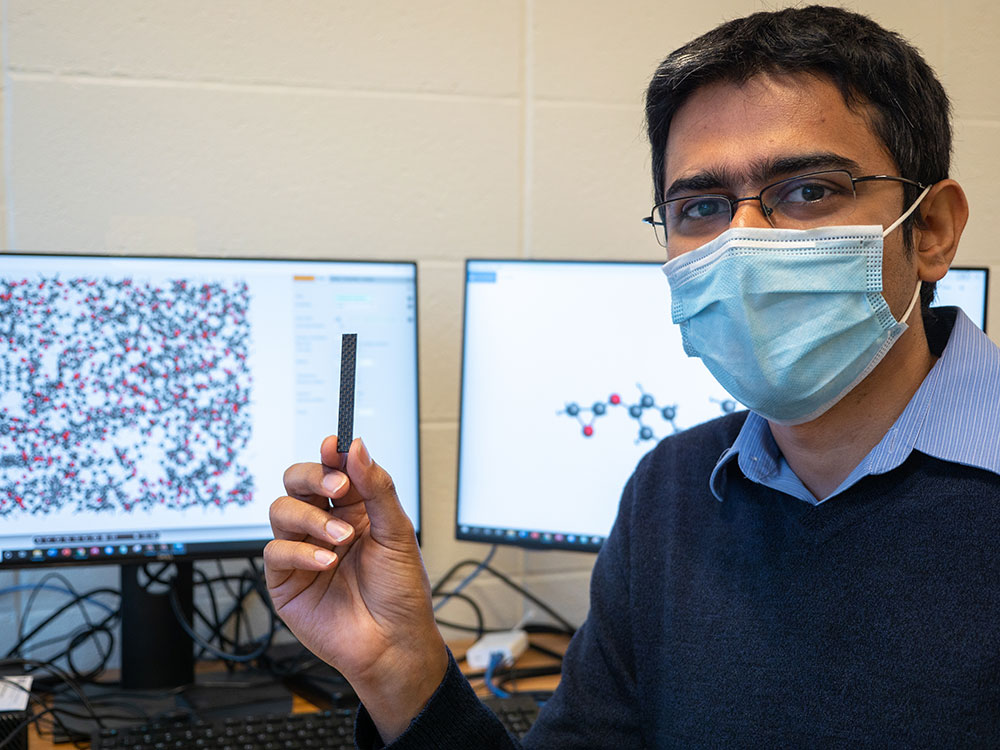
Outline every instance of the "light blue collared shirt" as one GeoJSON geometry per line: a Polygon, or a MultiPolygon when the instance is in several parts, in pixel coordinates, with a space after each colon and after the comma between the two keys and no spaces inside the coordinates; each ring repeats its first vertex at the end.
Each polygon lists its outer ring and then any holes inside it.
{"type": "Polygon", "coordinates": [[[939,459],[976,467],[1000,474],[1000,349],[959,309],[950,337],[943,352],[903,412],[883,438],[829,497],[818,501],[794,473],[782,455],[764,418],[751,412],[732,446],[722,454],[709,480],[712,494],[721,501],[726,493],[726,467],[734,458],[747,479],[816,505],[845,491],[866,476],[886,473],[901,465],[914,449],[939,459]]]}

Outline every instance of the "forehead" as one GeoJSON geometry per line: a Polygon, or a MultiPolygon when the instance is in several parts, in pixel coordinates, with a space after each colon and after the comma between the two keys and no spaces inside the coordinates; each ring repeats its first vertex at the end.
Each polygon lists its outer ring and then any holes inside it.
{"type": "Polygon", "coordinates": [[[742,84],[723,82],[709,84],[696,90],[678,109],[671,122],[665,157],[665,185],[669,187],[674,180],[709,170],[752,181],[754,166],[793,156],[816,153],[837,154],[858,163],[866,170],[889,173],[894,170],[893,160],[871,127],[862,107],[849,108],[838,88],[826,77],[802,74],[759,75],[742,84]]]}

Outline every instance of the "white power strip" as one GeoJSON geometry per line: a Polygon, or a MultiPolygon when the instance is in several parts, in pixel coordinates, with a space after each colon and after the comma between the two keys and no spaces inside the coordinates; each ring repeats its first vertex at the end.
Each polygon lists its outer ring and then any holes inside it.
{"type": "Polygon", "coordinates": [[[466,651],[466,660],[469,667],[473,669],[485,669],[489,666],[491,655],[499,652],[502,656],[502,663],[509,666],[522,654],[526,651],[528,644],[528,636],[524,630],[517,629],[513,630],[486,634],[466,651]]]}

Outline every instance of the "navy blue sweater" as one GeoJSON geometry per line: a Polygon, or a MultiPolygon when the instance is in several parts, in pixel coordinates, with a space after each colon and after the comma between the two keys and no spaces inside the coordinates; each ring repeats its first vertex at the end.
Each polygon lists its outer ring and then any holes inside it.
{"type": "MultiPolygon", "coordinates": [[[[731,461],[727,499],[721,503],[709,493],[707,479],[719,455],[734,441],[746,414],[736,414],[689,430],[663,442],[643,459],[624,491],[617,522],[597,560],[592,581],[590,614],[567,651],[560,687],[523,743],[528,748],[637,748],[746,746],[821,747],[876,746],[1000,746],[1000,484],[998,475],[914,453],[899,468],[881,476],[869,476],[832,501],[815,507],[744,479],[731,461]]],[[[474,696],[453,663],[438,692],[392,749],[518,747],[474,696]]],[[[373,747],[370,720],[362,714],[358,726],[359,747],[373,747]]]]}

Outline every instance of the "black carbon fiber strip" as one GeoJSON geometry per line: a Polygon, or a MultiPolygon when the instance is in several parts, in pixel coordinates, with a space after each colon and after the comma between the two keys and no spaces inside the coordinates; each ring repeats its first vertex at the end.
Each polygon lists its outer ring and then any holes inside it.
{"type": "Polygon", "coordinates": [[[357,333],[344,333],[342,337],[341,370],[340,381],[339,411],[337,451],[341,453],[348,453],[353,437],[356,367],[357,333]]]}

